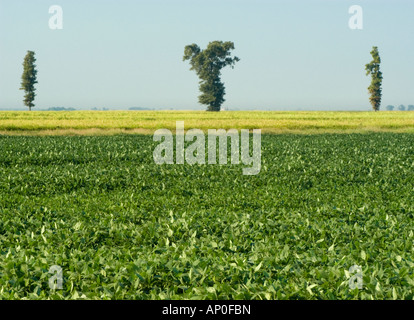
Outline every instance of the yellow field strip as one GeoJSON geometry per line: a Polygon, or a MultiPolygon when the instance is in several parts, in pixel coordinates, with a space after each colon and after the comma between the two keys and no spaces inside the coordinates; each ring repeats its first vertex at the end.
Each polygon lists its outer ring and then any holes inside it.
{"type": "Polygon", "coordinates": [[[210,129],[262,129],[262,133],[301,133],[306,134],[329,133],[401,132],[414,133],[414,112],[317,112],[297,111],[293,112],[279,111],[245,111],[219,112],[215,113],[202,111],[85,111],[55,112],[1,111],[0,116],[0,134],[5,135],[103,135],[126,134],[152,134],[156,129],[164,128],[174,131],[176,126],[176,121],[185,121],[185,130],[195,128],[206,131],[210,129]]]}

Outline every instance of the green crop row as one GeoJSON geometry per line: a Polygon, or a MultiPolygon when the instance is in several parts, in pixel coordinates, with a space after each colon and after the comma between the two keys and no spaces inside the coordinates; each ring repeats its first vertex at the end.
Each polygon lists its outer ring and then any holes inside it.
{"type": "Polygon", "coordinates": [[[139,135],[123,135],[100,137],[34,137],[0,136],[0,298],[7,299],[413,299],[414,277],[414,147],[412,134],[375,133],[377,134],[262,135],[262,168],[257,176],[243,176],[242,165],[155,165],[152,154],[156,145],[151,136],[139,135]],[[54,290],[49,289],[50,268],[54,265],[61,266],[63,274],[63,288],[54,290]],[[353,264],[362,267],[363,289],[348,287],[353,264]]]}

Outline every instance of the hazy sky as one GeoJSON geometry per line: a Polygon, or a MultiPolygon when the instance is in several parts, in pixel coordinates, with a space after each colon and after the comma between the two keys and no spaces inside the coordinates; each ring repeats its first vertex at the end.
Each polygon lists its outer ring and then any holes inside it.
{"type": "Polygon", "coordinates": [[[19,90],[23,59],[28,49],[36,52],[38,71],[37,96],[35,102],[38,109],[59,106],[79,108],[123,108],[136,107],[190,109],[205,110],[198,102],[198,77],[182,59],[185,44],[197,43],[202,49],[213,40],[234,41],[235,47],[234,54],[241,59],[233,69],[224,69],[222,79],[227,86],[224,107],[232,109],[273,109],[370,110],[367,88],[371,79],[365,75],[364,67],[371,59],[370,52],[373,45],[379,47],[384,77],[383,86],[383,108],[387,105],[414,104],[414,1],[388,0],[318,0],[287,1],[265,0],[30,0],[0,0],[0,108],[23,108],[23,91],[19,90]],[[351,16],[348,11],[351,5],[360,5],[363,10],[363,30],[351,30],[347,24],[351,16]],[[63,30],[49,29],[50,5],[60,5],[63,10],[63,30]]]}

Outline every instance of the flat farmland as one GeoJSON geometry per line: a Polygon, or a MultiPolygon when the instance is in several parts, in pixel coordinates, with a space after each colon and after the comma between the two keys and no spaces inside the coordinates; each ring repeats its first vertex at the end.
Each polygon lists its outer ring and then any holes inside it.
{"type": "Polygon", "coordinates": [[[250,111],[227,111],[214,113],[202,111],[74,111],[67,112],[26,111],[2,111],[0,115],[0,134],[28,135],[101,135],[127,133],[151,134],[157,129],[163,128],[174,130],[176,125],[176,121],[185,121],[185,128],[196,128],[204,130],[216,128],[221,129],[241,129],[245,128],[254,129],[262,129],[262,132],[273,133],[333,133],[396,132],[414,132],[414,112],[331,112],[324,112],[250,111]]]}
{"type": "MultiPolygon", "coordinates": [[[[0,136],[0,299],[332,299],[413,299],[414,277],[414,153],[413,134],[402,133],[326,134],[262,134],[262,169],[256,176],[243,176],[240,165],[155,165],[153,158],[155,143],[150,135],[77,136],[0,136]],[[54,291],[49,288],[50,268],[56,265],[62,268],[62,289],[54,291]],[[360,266],[362,289],[351,288],[354,265],[360,266]]],[[[36,116],[49,114],[32,112],[36,116]]],[[[65,114],[74,117],[82,113],[65,114]]]]}

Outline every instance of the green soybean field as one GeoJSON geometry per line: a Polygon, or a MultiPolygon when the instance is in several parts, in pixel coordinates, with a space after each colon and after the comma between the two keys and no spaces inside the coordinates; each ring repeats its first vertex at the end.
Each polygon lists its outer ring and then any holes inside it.
{"type": "Polygon", "coordinates": [[[242,165],[183,165],[154,164],[153,153],[156,144],[150,135],[74,136],[0,136],[0,299],[342,299],[414,299],[414,135],[409,133],[384,133],[357,134],[262,134],[261,172],[253,176],[242,175],[242,165]],[[49,272],[52,265],[61,268],[63,279],[61,288],[51,289],[49,281],[53,275],[49,272]],[[361,268],[361,288],[351,288],[353,265],[361,268]]]}

